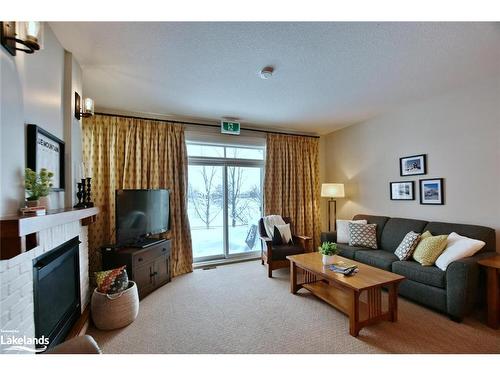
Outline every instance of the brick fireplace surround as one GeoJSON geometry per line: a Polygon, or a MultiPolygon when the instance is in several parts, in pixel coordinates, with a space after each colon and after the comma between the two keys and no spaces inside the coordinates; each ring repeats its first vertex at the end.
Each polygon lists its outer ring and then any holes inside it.
{"type": "MultiPolygon", "coordinates": [[[[90,297],[88,267],[88,227],[82,226],[79,220],[45,229],[39,232],[39,245],[33,249],[7,260],[0,260],[0,335],[8,331],[18,331],[12,334],[18,336],[34,337],[35,333],[33,291],[33,259],[51,250],[77,236],[81,242],[79,246],[80,278],[81,310],[83,311],[89,302],[90,297]]],[[[3,352],[1,343],[0,345],[0,353],[3,352]]]]}

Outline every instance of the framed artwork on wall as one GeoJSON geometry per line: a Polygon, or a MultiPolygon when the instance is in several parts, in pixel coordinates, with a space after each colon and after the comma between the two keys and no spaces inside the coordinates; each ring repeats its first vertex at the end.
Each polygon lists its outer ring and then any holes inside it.
{"type": "Polygon", "coordinates": [[[444,178],[437,178],[435,179],[420,179],[420,204],[433,205],[444,205],[444,178]]]}
{"type": "Polygon", "coordinates": [[[415,200],[414,191],[414,181],[398,181],[396,182],[390,182],[390,200],[415,200]]]}
{"type": "Polygon", "coordinates": [[[404,157],[400,158],[400,176],[424,175],[427,173],[426,166],[426,157],[425,153],[420,155],[416,155],[404,157]]]}
{"type": "Polygon", "coordinates": [[[64,166],[65,148],[65,143],[61,140],[45,130],[34,124],[27,124],[27,167],[37,172],[39,172],[42,167],[54,173],[52,191],[63,191],[65,186],[64,166]]]}

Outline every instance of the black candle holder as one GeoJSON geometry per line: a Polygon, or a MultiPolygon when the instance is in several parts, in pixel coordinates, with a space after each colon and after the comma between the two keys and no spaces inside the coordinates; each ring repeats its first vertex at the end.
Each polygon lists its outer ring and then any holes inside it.
{"type": "Polygon", "coordinates": [[[78,203],[73,207],[76,208],[84,208],[85,206],[84,201],[83,203],[83,198],[82,183],[80,182],[77,183],[78,190],[76,194],[76,195],[78,199],[78,203]]]}
{"type": "Polygon", "coordinates": [[[87,184],[86,199],[85,206],[88,207],[93,207],[94,205],[94,204],[91,200],[91,178],[89,177],[86,178],[87,184]]]}

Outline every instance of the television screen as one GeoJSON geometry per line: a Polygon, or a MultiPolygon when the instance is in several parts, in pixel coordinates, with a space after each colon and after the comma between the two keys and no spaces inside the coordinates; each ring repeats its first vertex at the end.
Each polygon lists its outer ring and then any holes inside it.
{"type": "Polygon", "coordinates": [[[116,190],[116,242],[119,244],[126,244],[148,236],[169,230],[169,191],[164,189],[138,190],[116,190]]]}

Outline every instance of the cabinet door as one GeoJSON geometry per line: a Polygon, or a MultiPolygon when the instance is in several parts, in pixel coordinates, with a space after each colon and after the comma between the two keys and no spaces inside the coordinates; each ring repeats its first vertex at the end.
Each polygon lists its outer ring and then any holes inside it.
{"type": "Polygon", "coordinates": [[[154,264],[155,270],[155,285],[160,285],[169,281],[170,279],[170,274],[168,260],[169,262],[169,257],[165,256],[164,256],[157,258],[157,259],[154,264]]]}
{"type": "Polygon", "coordinates": [[[134,269],[134,280],[137,284],[139,295],[141,297],[145,296],[149,292],[154,289],[154,284],[153,280],[154,274],[154,262],[150,263],[134,269]]]}

